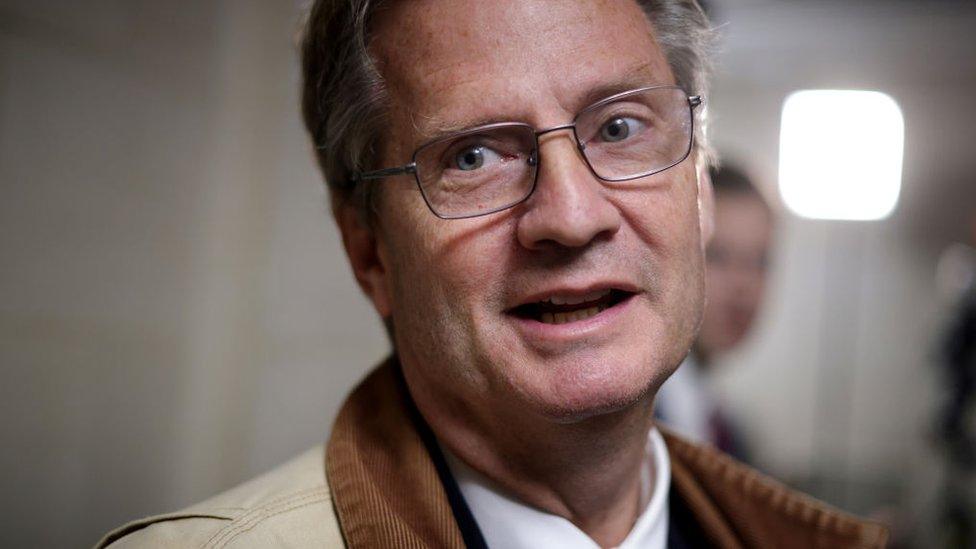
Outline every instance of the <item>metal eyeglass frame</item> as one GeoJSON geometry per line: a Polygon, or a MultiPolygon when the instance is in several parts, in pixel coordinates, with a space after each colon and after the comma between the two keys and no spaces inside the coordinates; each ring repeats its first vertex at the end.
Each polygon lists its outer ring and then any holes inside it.
{"type": "Polygon", "coordinates": [[[410,163],[401,166],[382,169],[356,174],[350,179],[354,184],[364,181],[379,179],[394,176],[412,174],[428,209],[437,217],[443,219],[465,219],[488,215],[511,208],[527,200],[535,191],[539,172],[538,165],[540,157],[539,137],[557,131],[571,129],[578,148],[590,172],[599,180],[612,182],[627,181],[649,176],[665,171],[682,162],[688,157],[693,147],[695,128],[694,109],[704,102],[702,95],[687,96],[690,122],[688,144],[683,155],[675,161],[663,167],[621,178],[604,178],[596,172],[585,152],[586,145],[581,141],[577,131],[577,123],[580,117],[587,112],[631,95],[659,89],[671,89],[684,91],[678,85],[658,85],[639,88],[622,92],[603,99],[580,110],[571,123],[538,130],[528,124],[520,122],[501,122],[478,126],[432,140],[421,145],[414,151],[410,163]],[[461,215],[444,215],[438,212],[430,202],[421,182],[417,167],[417,155],[428,147],[454,139],[459,136],[504,127],[525,127],[533,132],[536,142],[529,161],[535,168],[532,185],[524,196],[510,203],[483,212],[461,215]]]}

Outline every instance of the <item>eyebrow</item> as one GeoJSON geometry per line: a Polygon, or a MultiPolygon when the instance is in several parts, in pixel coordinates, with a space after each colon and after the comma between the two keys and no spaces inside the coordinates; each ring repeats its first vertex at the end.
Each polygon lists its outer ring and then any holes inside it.
{"type": "MultiPolygon", "coordinates": [[[[421,143],[427,143],[441,138],[450,135],[474,128],[496,123],[511,122],[520,122],[516,119],[507,117],[487,116],[469,119],[453,123],[446,123],[434,121],[425,126],[421,126],[417,121],[414,121],[414,128],[418,136],[421,143]]],[[[433,117],[426,117],[432,120],[437,120],[433,117]]]]}
{"type": "Polygon", "coordinates": [[[659,85],[663,86],[674,85],[669,82],[656,82],[651,80],[648,69],[651,63],[647,62],[630,69],[613,81],[592,88],[577,101],[576,113],[602,100],[617,94],[640,88],[659,85]]]}
{"type": "MultiPolygon", "coordinates": [[[[663,85],[674,85],[668,82],[654,82],[649,79],[649,62],[631,68],[612,82],[599,85],[573,100],[576,105],[573,117],[587,107],[607,98],[620,93],[648,86],[663,85]]],[[[467,118],[454,122],[439,122],[435,116],[427,116],[428,123],[424,124],[415,119],[413,125],[421,143],[426,143],[456,133],[490,124],[512,122],[527,123],[514,117],[485,116],[474,118],[467,118]]]]}

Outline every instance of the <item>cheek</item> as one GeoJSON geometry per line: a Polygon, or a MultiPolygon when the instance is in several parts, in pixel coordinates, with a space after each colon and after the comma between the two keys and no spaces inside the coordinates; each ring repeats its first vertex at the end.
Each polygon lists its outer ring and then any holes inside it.
{"type": "Polygon", "coordinates": [[[449,387],[451,392],[462,391],[462,387],[480,387],[485,383],[478,367],[478,358],[491,348],[493,320],[491,316],[497,309],[499,289],[503,287],[507,270],[503,245],[493,237],[495,228],[478,226],[472,222],[439,220],[428,211],[423,211],[421,216],[410,218],[406,215],[395,240],[398,244],[390,275],[393,287],[393,315],[397,350],[404,362],[419,365],[416,373],[427,379],[427,383],[449,387]]]}
{"type": "Polygon", "coordinates": [[[657,343],[671,342],[675,356],[682,355],[688,348],[701,323],[704,300],[704,253],[701,238],[696,180],[693,172],[679,171],[670,178],[657,179],[645,188],[623,194],[618,204],[637,236],[639,249],[631,251],[635,257],[643,257],[650,266],[652,295],[651,304],[663,326],[657,343]]]}
{"type": "Polygon", "coordinates": [[[667,186],[654,186],[640,193],[634,193],[633,198],[620,206],[627,211],[643,247],[650,252],[655,270],[654,274],[662,290],[671,296],[672,305],[694,313],[699,309],[703,296],[703,285],[704,258],[695,177],[680,177],[667,186]]]}
{"type": "Polygon", "coordinates": [[[649,177],[644,185],[611,190],[625,216],[629,218],[639,237],[650,247],[663,250],[671,254],[684,255],[693,253],[691,248],[699,248],[701,243],[699,207],[697,181],[693,164],[686,162],[660,174],[649,177]]]}
{"type": "Polygon", "coordinates": [[[506,244],[505,233],[511,234],[511,228],[493,219],[459,220],[442,220],[433,215],[422,201],[408,212],[399,212],[401,222],[394,228],[397,245],[393,276],[397,290],[395,300],[403,306],[424,310],[424,314],[443,317],[450,316],[464,324],[497,295],[505,271],[504,263],[506,244]]]}

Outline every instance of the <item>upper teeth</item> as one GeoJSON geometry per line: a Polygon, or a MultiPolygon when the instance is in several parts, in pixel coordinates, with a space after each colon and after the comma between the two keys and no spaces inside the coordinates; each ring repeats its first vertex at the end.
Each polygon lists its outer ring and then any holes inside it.
{"type": "Polygon", "coordinates": [[[581,303],[595,301],[609,294],[613,290],[609,289],[596,291],[584,295],[578,296],[553,295],[548,298],[548,302],[554,305],[573,305],[581,303]]]}

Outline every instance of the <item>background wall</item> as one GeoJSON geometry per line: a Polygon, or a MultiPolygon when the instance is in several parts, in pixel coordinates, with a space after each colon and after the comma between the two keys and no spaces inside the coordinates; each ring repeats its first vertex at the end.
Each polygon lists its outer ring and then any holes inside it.
{"type": "MultiPolygon", "coordinates": [[[[0,546],[88,546],[107,528],[138,516],[180,507],[241,481],[324,439],[343,395],[388,349],[382,329],[348,272],[298,115],[295,51],[300,5],[277,0],[196,1],[92,0],[88,2],[0,0],[0,427],[0,509],[9,525],[0,532],[0,546]]],[[[936,391],[929,351],[945,309],[934,288],[934,261],[943,247],[961,235],[962,219],[976,202],[973,179],[976,81],[976,8],[961,2],[809,2],[778,0],[711,2],[726,38],[711,106],[718,145],[754,170],[771,190],[775,184],[779,107],[789,90],[807,87],[876,88],[892,94],[905,111],[907,133],[903,198],[893,218],[879,223],[818,223],[782,215],[769,305],[754,339],[722,372],[724,394],[746,422],[761,464],[776,475],[815,487],[836,503],[862,511],[887,503],[901,510],[924,509],[938,462],[926,448],[925,434],[936,391]]]]}
{"type": "Polygon", "coordinates": [[[112,524],[195,501],[268,467],[325,438],[341,397],[388,348],[382,333],[347,271],[298,115],[295,40],[300,12],[298,4],[275,1],[141,1],[41,2],[4,0],[0,6],[0,235],[0,433],[6,449],[0,453],[0,507],[5,517],[0,546],[89,546],[112,524]]]}

